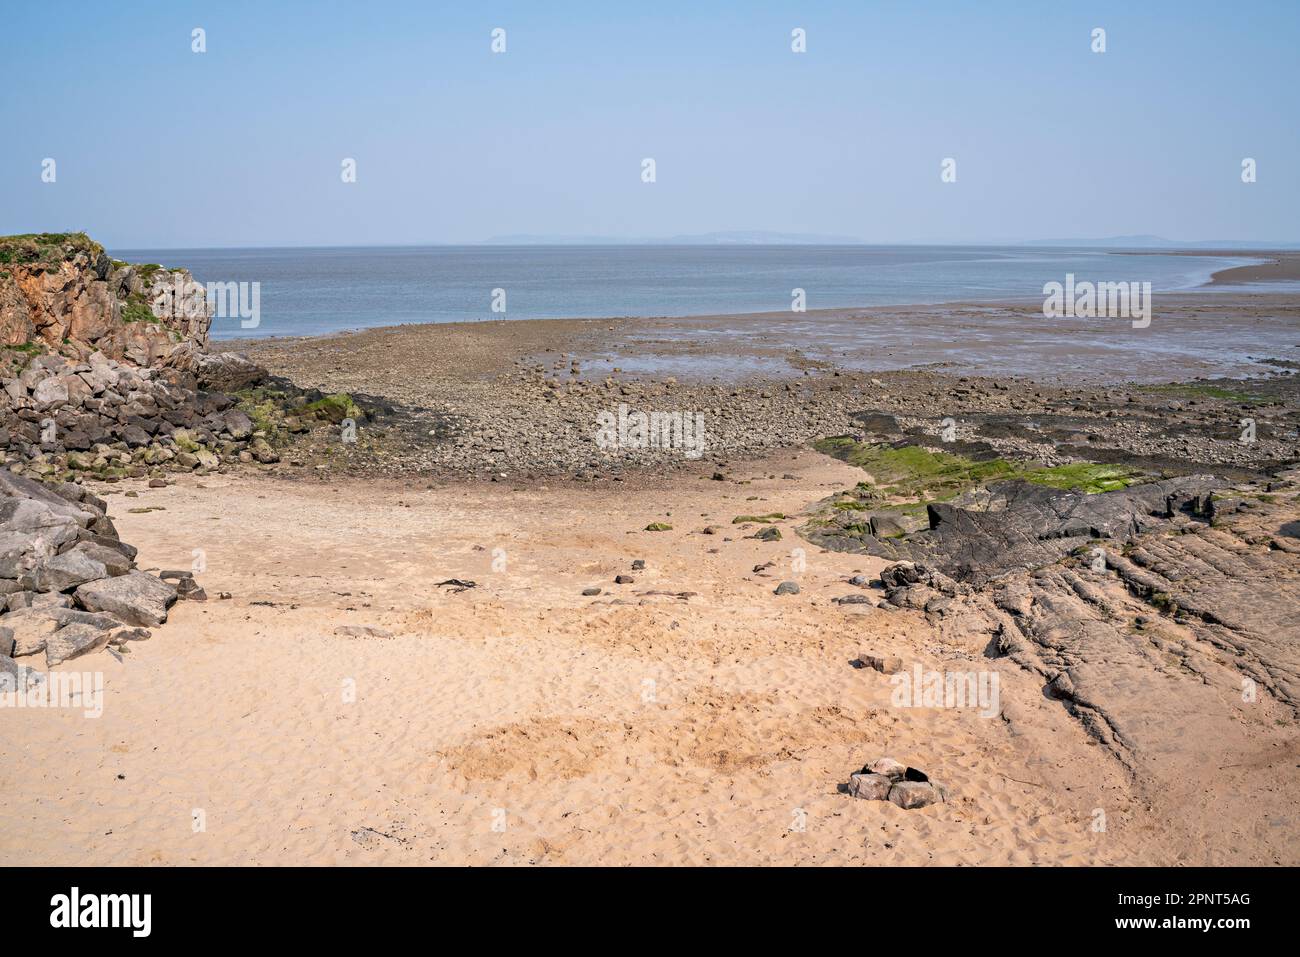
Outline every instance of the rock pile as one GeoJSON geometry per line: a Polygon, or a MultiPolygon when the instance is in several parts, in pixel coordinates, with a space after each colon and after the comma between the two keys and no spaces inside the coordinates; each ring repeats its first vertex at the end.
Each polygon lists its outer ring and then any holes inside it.
{"type": "Polygon", "coordinates": [[[915,768],[907,766],[889,757],[883,757],[863,767],[861,771],[851,775],[848,786],[848,792],[852,797],[870,800],[887,800],[903,809],[919,808],[947,800],[946,789],[930,780],[925,773],[915,768]]]}
{"type": "MultiPolygon", "coordinates": [[[[104,476],[144,475],[153,468],[185,469],[212,468],[245,452],[245,460],[274,461],[279,457],[255,431],[254,423],[230,395],[201,388],[193,374],[172,368],[142,368],[118,362],[97,351],[81,362],[56,353],[33,356],[15,375],[10,368],[0,390],[0,453],[15,472],[43,476],[60,474],[64,469],[104,476]]],[[[210,368],[214,357],[203,357],[210,368]]]]}
{"type": "MultiPolygon", "coordinates": [[[[47,665],[51,666],[105,647],[151,637],[148,628],[162,624],[178,594],[176,586],[135,568],[136,549],[120,540],[102,500],[72,482],[49,486],[0,469],[0,670],[11,675],[19,674],[15,659],[44,652],[47,665]]],[[[190,582],[188,597],[198,597],[203,593],[190,582]]]]}

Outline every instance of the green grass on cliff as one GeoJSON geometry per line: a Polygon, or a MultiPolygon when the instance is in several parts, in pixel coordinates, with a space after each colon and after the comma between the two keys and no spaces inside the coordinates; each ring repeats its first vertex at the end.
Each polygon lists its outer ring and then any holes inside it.
{"type": "Polygon", "coordinates": [[[0,264],[29,265],[43,264],[52,267],[80,252],[85,252],[95,259],[103,253],[103,246],[92,240],[83,232],[65,233],[42,233],[13,235],[0,237],[0,264]]]}
{"type": "Polygon", "coordinates": [[[970,489],[996,481],[1017,479],[1062,490],[1078,490],[1091,494],[1125,488],[1143,478],[1141,471],[1120,465],[1083,462],[1051,467],[1032,467],[1000,458],[977,460],[962,455],[931,450],[918,446],[895,447],[887,444],[858,442],[849,437],[834,437],[813,443],[817,450],[863,469],[871,475],[875,485],[865,487],[889,497],[917,501],[947,501],[970,489]]]}

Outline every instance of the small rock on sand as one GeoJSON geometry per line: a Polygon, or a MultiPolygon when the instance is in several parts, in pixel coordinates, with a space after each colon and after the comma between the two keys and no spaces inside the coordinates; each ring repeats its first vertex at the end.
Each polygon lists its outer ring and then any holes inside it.
{"type": "Polygon", "coordinates": [[[881,656],[865,652],[860,654],[857,660],[860,667],[873,669],[884,674],[895,674],[903,670],[903,660],[897,656],[881,656]]]}
{"type": "Polygon", "coordinates": [[[381,627],[368,625],[342,625],[335,628],[335,634],[348,637],[365,637],[392,638],[394,633],[381,627]]]}
{"type": "Polygon", "coordinates": [[[785,581],[780,583],[774,591],[775,595],[800,594],[800,588],[798,584],[792,581],[785,581]]]}

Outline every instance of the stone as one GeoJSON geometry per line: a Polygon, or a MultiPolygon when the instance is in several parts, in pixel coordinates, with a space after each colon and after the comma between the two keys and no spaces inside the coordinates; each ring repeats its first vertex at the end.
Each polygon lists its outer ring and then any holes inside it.
{"type": "Polygon", "coordinates": [[[16,643],[13,630],[12,628],[0,626],[0,656],[11,658],[14,654],[16,643]]]}
{"type": "Polygon", "coordinates": [[[891,675],[896,674],[903,670],[904,664],[900,656],[881,656],[863,652],[857,660],[861,667],[875,670],[881,673],[891,675]]]}
{"type": "Polygon", "coordinates": [[[109,576],[106,566],[83,551],[73,550],[57,555],[38,565],[20,578],[20,582],[37,592],[60,592],[70,590],[84,583],[101,579],[109,576]]]}
{"type": "Polygon", "coordinates": [[[44,650],[49,636],[59,627],[59,623],[52,618],[43,609],[26,609],[7,615],[4,620],[6,630],[10,632],[14,640],[13,657],[20,657],[38,653],[44,650]]]}
{"type": "Polygon", "coordinates": [[[927,782],[903,781],[893,784],[889,792],[888,800],[899,807],[905,809],[914,809],[928,806],[941,801],[941,794],[927,782]]]}
{"type": "Polygon", "coordinates": [[[81,541],[66,554],[80,553],[86,556],[95,562],[103,566],[109,576],[116,576],[128,573],[134,566],[133,560],[118,549],[109,547],[92,541],[81,541]]]}
{"type": "Polygon", "coordinates": [[[601,594],[601,589],[598,587],[590,587],[583,590],[581,594],[585,597],[593,597],[601,594]]]}
{"type": "Polygon", "coordinates": [[[774,591],[775,595],[800,594],[800,588],[798,584],[792,581],[785,581],[780,583],[774,591]]]}
{"type": "Polygon", "coordinates": [[[53,666],[104,647],[108,644],[112,635],[111,631],[87,624],[73,623],[64,626],[47,638],[45,649],[47,665],[53,666]]]}
{"type": "Polygon", "coordinates": [[[753,535],[753,538],[762,541],[778,541],[782,538],[780,530],[774,526],[770,526],[753,535]]]}
{"type": "Polygon", "coordinates": [[[875,600],[869,595],[858,593],[836,597],[832,600],[839,605],[854,604],[875,605],[875,600]]]}
{"type": "Polygon", "coordinates": [[[617,575],[614,580],[616,584],[633,584],[635,580],[631,575],[617,575]]]}
{"type": "Polygon", "coordinates": [[[176,588],[154,576],[135,569],[127,574],[84,584],[76,589],[75,596],[78,603],[88,610],[109,612],[128,624],[143,626],[157,626],[166,621],[168,608],[176,599],[176,588]]]}
{"type": "Polygon", "coordinates": [[[377,626],[365,625],[344,625],[336,627],[334,634],[349,637],[363,637],[390,638],[394,637],[393,632],[377,626]]]}
{"type": "Polygon", "coordinates": [[[892,758],[882,757],[863,769],[866,772],[882,775],[894,780],[900,780],[904,778],[907,770],[906,766],[892,758]]]}
{"type": "Polygon", "coordinates": [[[855,773],[850,776],[848,788],[849,793],[852,797],[867,800],[888,800],[893,783],[890,778],[883,775],[871,773],[855,773]]]}

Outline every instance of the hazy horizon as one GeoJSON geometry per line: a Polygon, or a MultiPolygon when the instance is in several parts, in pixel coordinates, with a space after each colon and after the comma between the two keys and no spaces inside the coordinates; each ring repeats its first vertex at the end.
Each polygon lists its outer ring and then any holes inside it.
{"type": "Polygon", "coordinates": [[[112,248],[156,249],[478,244],[510,236],[635,238],[757,231],[849,237],[869,245],[1007,245],[1062,237],[1163,236],[1172,244],[1240,243],[1260,248],[1290,244],[1300,213],[1297,167],[1300,5],[1273,0],[1223,13],[1210,3],[1052,5],[932,3],[920,8],[832,3],[807,12],[772,3],[720,10],[670,3],[641,11],[576,2],[548,8],[505,2],[485,12],[397,2],[381,10],[341,3],[23,7],[8,11],[0,46],[0,117],[12,134],[0,156],[0,233],[83,230],[112,248]],[[1105,29],[1106,52],[1092,52],[1094,29],[1105,29]],[[1241,163],[1257,163],[1257,181],[1242,182],[1241,163]],[[791,50],[795,29],[806,31],[806,53],[791,50]],[[941,181],[942,163],[955,159],[956,181],[941,181]],[[505,29],[505,52],[491,52],[496,28],[505,29]],[[342,165],[356,162],[356,182],[343,182],[342,165]],[[655,180],[642,181],[646,158],[655,160],[655,180]],[[55,160],[56,179],[42,181],[45,161],[55,160]],[[194,29],[202,28],[205,52],[194,52],[194,29]]]}

